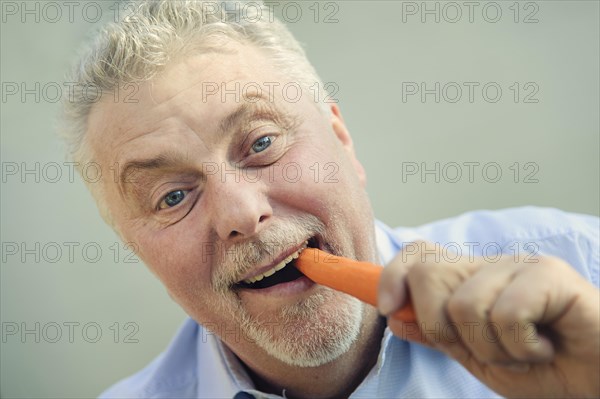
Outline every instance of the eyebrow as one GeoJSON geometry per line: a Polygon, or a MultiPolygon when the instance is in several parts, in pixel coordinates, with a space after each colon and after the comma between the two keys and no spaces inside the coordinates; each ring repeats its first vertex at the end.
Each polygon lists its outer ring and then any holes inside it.
{"type": "Polygon", "coordinates": [[[126,162],[123,167],[120,177],[121,184],[130,183],[135,183],[135,181],[128,181],[129,175],[139,170],[157,170],[176,167],[183,164],[184,162],[181,157],[181,154],[172,152],[166,152],[150,159],[134,160],[126,162]]]}
{"type": "Polygon", "coordinates": [[[247,121],[253,119],[258,119],[262,118],[269,119],[273,119],[277,122],[287,119],[288,115],[281,111],[273,104],[262,97],[258,96],[255,96],[256,101],[244,103],[222,120],[219,125],[219,131],[223,134],[231,133],[233,129],[247,121]]]}
{"type": "MultiPolygon", "coordinates": [[[[219,123],[219,130],[222,135],[233,133],[233,129],[249,120],[262,118],[271,119],[278,123],[289,125],[294,118],[290,115],[281,111],[273,103],[268,101],[263,97],[257,95],[249,98],[254,98],[258,101],[247,101],[239,106],[219,123]]],[[[169,151],[148,159],[132,160],[125,163],[120,176],[120,181],[122,184],[127,183],[129,174],[137,171],[146,170],[157,170],[171,168],[182,165],[186,162],[181,159],[181,154],[176,152],[169,151]]]]}

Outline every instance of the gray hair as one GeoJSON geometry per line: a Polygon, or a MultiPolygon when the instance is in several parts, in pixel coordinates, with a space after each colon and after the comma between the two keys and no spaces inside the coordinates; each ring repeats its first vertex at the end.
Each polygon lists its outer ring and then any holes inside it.
{"type": "MultiPolygon", "coordinates": [[[[92,154],[85,144],[88,117],[92,107],[99,99],[89,95],[90,86],[103,95],[112,94],[126,84],[150,80],[176,59],[193,53],[217,52],[224,43],[231,40],[245,44],[253,45],[263,50],[277,68],[283,71],[304,90],[318,82],[320,91],[323,85],[300,45],[285,26],[274,18],[271,11],[260,1],[147,0],[126,3],[120,20],[106,25],[100,30],[92,44],[87,47],[67,79],[74,88],[74,95],[63,103],[63,124],[61,132],[67,143],[70,158],[78,164],[81,173],[81,166],[92,160],[92,154]]],[[[97,202],[101,215],[112,226],[111,217],[103,203],[104,197],[98,184],[92,184],[83,178],[97,202]]],[[[321,111],[326,114],[327,108],[320,102],[321,111]]]]}

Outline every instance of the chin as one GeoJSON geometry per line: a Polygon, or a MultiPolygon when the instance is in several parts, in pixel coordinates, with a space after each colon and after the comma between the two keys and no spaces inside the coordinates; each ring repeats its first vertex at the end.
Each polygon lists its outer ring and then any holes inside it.
{"type": "Polygon", "coordinates": [[[243,318],[242,329],[246,337],[272,357],[288,365],[296,367],[318,367],[333,361],[348,352],[359,336],[362,327],[364,305],[356,299],[345,294],[325,288],[307,298],[292,305],[285,306],[272,322],[259,321],[247,315],[243,318]]]}

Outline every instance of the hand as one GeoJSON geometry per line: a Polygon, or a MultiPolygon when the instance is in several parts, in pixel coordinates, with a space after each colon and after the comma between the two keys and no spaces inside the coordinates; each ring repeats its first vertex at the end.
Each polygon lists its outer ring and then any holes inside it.
{"type": "Polygon", "coordinates": [[[570,265],[556,257],[526,257],[505,254],[495,263],[486,262],[484,258],[464,257],[452,259],[433,243],[416,242],[408,245],[384,270],[379,289],[379,310],[385,317],[404,305],[406,301],[411,300],[417,317],[417,323],[404,323],[388,317],[388,324],[392,332],[400,338],[415,341],[442,351],[458,361],[481,381],[500,394],[509,397],[600,397],[600,291],[580,276],[570,265]]]}

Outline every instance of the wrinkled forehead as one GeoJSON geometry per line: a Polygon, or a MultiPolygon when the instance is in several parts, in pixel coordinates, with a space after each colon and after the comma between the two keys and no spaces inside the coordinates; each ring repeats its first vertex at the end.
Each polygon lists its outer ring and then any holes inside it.
{"type": "Polygon", "coordinates": [[[279,73],[272,68],[269,61],[259,48],[232,43],[220,51],[213,51],[202,54],[188,56],[175,61],[170,65],[148,85],[154,101],[161,103],[167,101],[177,95],[187,91],[201,95],[202,103],[207,103],[211,100],[216,99],[229,100],[220,102],[230,102],[238,100],[240,95],[252,90],[253,82],[263,86],[265,82],[283,80],[279,73]]]}
{"type": "Polygon", "coordinates": [[[216,132],[220,121],[242,103],[252,104],[259,100],[276,104],[282,109],[294,104],[301,89],[298,83],[285,78],[283,74],[275,69],[261,50],[251,46],[233,45],[223,51],[190,56],[173,62],[162,72],[150,81],[125,85],[117,92],[107,95],[93,108],[89,118],[88,141],[91,147],[113,150],[137,136],[162,127],[169,122],[170,117],[192,118],[202,121],[203,130],[216,132]],[[285,95],[292,97],[292,101],[285,101],[285,95]]]}

